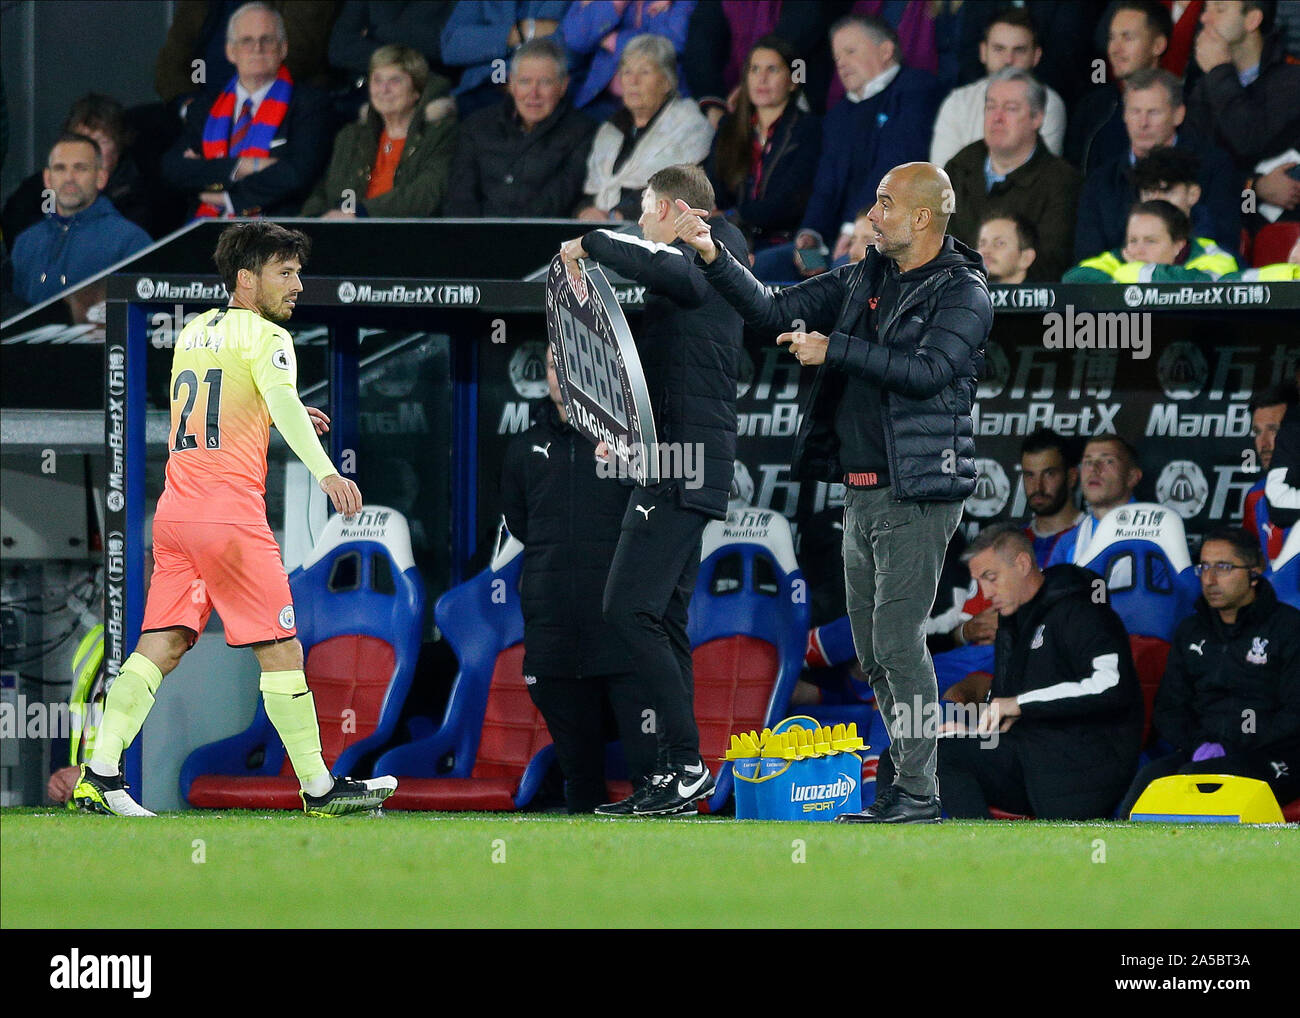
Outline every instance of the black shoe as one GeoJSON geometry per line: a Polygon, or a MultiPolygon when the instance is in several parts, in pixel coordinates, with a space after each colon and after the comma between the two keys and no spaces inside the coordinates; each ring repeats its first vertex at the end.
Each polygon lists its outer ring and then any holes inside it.
{"type": "Polygon", "coordinates": [[[346,777],[336,777],[332,788],[321,797],[310,796],[305,790],[300,790],[305,812],[311,816],[328,817],[375,810],[396,790],[398,781],[390,775],[377,778],[357,780],[346,777]]]}
{"type": "Polygon", "coordinates": [[[655,774],[650,777],[641,788],[633,792],[631,796],[617,802],[599,805],[593,811],[595,815],[602,816],[623,817],[632,815],[634,807],[646,798],[657,780],[665,775],[655,774]]]}
{"type": "Polygon", "coordinates": [[[649,792],[641,802],[633,806],[632,816],[668,816],[698,812],[694,804],[712,794],[715,788],[715,779],[702,760],[696,765],[700,769],[693,773],[690,768],[680,767],[665,774],[656,774],[649,786],[649,792]]]}
{"type": "Polygon", "coordinates": [[[941,822],[942,806],[938,795],[923,797],[914,796],[900,789],[896,785],[884,791],[868,810],[862,813],[842,814],[835,819],[838,823],[886,823],[891,824],[936,823],[941,822]]]}

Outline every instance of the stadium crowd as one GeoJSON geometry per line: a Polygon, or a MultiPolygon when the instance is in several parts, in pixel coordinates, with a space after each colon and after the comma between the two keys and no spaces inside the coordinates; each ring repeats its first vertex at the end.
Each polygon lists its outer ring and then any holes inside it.
{"type": "Polygon", "coordinates": [[[951,234],[984,254],[991,282],[1300,279],[1293,243],[1300,234],[1300,3],[1134,0],[1020,4],[662,0],[368,3],[363,0],[236,4],[229,2],[180,2],[154,66],[158,103],[129,109],[94,92],[74,102],[42,171],[23,181],[4,203],[5,290],[14,308],[46,300],[197,216],[448,217],[570,217],[602,222],[637,219],[641,188],[663,166],[696,162],[707,170],[721,211],[745,233],[756,276],[768,282],[795,282],[848,260],[855,224],[887,168],[917,159],[945,167],[957,194],[951,234]]]}
{"type": "MultiPolygon", "coordinates": [[[[649,178],[672,164],[703,166],[721,212],[743,233],[757,278],[792,283],[862,257],[870,238],[866,216],[885,172],[911,160],[943,165],[956,193],[949,233],[981,254],[990,282],[1300,279],[1300,2],[1131,0],[1024,4],[641,0],[637,1],[180,3],[154,70],[159,104],[131,109],[94,92],[74,103],[42,169],[4,202],[4,287],[26,305],[45,301],[196,217],[569,217],[600,223],[637,220],[649,178]]],[[[948,701],[987,702],[1001,713],[1004,753],[969,753],[972,743],[943,742],[939,770],[953,815],[985,815],[991,807],[1048,817],[1107,816],[1157,773],[1228,768],[1269,781],[1283,803],[1300,795],[1300,615],[1278,599],[1264,573],[1300,513],[1300,412],[1294,386],[1261,393],[1251,404],[1256,453],[1267,476],[1246,497],[1245,531],[1214,531],[1200,548],[1201,599],[1176,630],[1152,717],[1171,754],[1135,773],[1143,740],[1139,676],[1120,617],[1092,603],[1082,557],[1106,513],[1130,503],[1142,475],[1140,450],[1119,436],[1095,437],[1082,448],[1050,432],[1027,438],[1020,463],[1031,520],[952,547],[928,641],[948,701]],[[1063,708],[1059,692],[1075,655],[1115,654],[1114,684],[1063,708]],[[1054,668],[1028,669],[1026,654],[1053,645],[1054,668]],[[1269,722],[1245,734],[1232,726],[1243,709],[1269,722]],[[1108,648],[1081,645],[1088,630],[1108,648]]],[[[844,619],[812,633],[809,675],[854,656],[844,619]]],[[[850,678],[837,693],[823,675],[805,699],[856,695],[850,678]]],[[[585,809],[599,799],[599,781],[574,798],[585,809]]]]}

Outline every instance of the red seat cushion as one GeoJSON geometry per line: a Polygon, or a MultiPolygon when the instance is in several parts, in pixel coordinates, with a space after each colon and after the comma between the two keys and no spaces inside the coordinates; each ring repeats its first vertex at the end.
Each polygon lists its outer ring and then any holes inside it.
{"type": "Polygon", "coordinates": [[[472,775],[476,779],[508,779],[512,781],[511,804],[503,808],[513,808],[513,794],[530,760],[552,741],[542,716],[532,701],[523,678],[522,667],[524,649],[521,643],[498,654],[488,696],[481,734],[472,775]]]}
{"type": "Polygon", "coordinates": [[[188,798],[191,805],[202,808],[231,809],[267,809],[282,810],[303,808],[296,777],[204,775],[195,779],[191,785],[188,798]]]}
{"type": "Polygon", "coordinates": [[[1300,823],[1300,799],[1296,800],[1283,806],[1282,809],[1283,816],[1285,821],[1295,823],[1300,823]]]}
{"type": "Polygon", "coordinates": [[[1141,745],[1146,745],[1150,733],[1155,696],[1164,673],[1170,645],[1167,641],[1155,637],[1130,635],[1129,639],[1132,653],[1144,701],[1144,725],[1141,745]]]}
{"type": "Polygon", "coordinates": [[[483,811],[510,811],[514,809],[514,797],[519,783],[518,778],[409,778],[399,778],[398,790],[384,802],[386,808],[404,810],[483,811]]]}
{"type": "Polygon", "coordinates": [[[749,636],[736,635],[706,642],[693,650],[695,697],[695,714],[699,730],[701,754],[715,775],[719,772],[732,733],[762,730],[768,703],[779,671],[779,661],[776,647],[767,641],[749,636]]]}

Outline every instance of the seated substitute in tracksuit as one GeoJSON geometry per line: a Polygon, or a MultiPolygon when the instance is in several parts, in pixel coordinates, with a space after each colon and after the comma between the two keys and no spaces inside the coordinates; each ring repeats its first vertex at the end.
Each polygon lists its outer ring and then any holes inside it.
{"type": "Polygon", "coordinates": [[[950,817],[986,818],[990,806],[1043,819],[1084,819],[1110,817],[1136,770],[1143,722],[1143,707],[1128,636],[1118,615],[1104,600],[1104,589],[1096,573],[1067,563],[1039,570],[1030,539],[1016,523],[1000,523],[983,529],[967,550],[971,573],[999,613],[991,697],[980,720],[980,739],[965,731],[939,738],[939,786],[950,817]]]}
{"type": "Polygon", "coordinates": [[[605,746],[616,724],[633,787],[642,788],[656,760],[655,735],[642,731],[643,698],[636,689],[631,658],[623,642],[600,615],[603,594],[630,491],[615,478],[598,476],[593,443],[567,423],[549,347],[546,370],[552,399],[540,407],[533,426],[514,438],[508,448],[502,474],[503,509],[508,528],[525,546],[520,594],[524,619],[524,675],[529,694],[547,722],[565,780],[565,801],[569,813],[589,813],[608,798],[605,780],[605,746]]]}
{"type": "Polygon", "coordinates": [[[1266,781],[1282,805],[1300,797],[1300,610],[1279,601],[1269,581],[1260,575],[1264,563],[1258,543],[1241,527],[1225,527],[1209,532],[1201,545],[1199,567],[1202,591],[1193,613],[1177,627],[1154,706],[1153,723],[1160,736],[1174,747],[1174,753],[1149,764],[1135,778],[1120,811],[1126,818],[1150,781],[1173,774],[1206,773],[1240,775],[1266,781]]]}

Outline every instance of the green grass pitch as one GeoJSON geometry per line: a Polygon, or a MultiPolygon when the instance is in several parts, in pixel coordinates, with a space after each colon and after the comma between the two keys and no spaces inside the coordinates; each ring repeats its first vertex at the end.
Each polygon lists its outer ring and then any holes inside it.
{"type": "Polygon", "coordinates": [[[734,821],[723,819],[608,821],[544,815],[388,814],[326,820],[291,814],[189,812],[138,822],[36,809],[10,809],[0,814],[0,923],[4,928],[347,927],[813,927],[1291,927],[1300,913],[1300,828],[1273,826],[960,822],[900,828],[734,821]]]}

